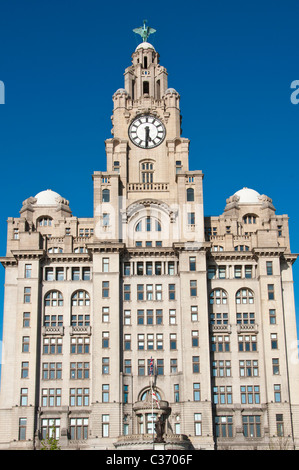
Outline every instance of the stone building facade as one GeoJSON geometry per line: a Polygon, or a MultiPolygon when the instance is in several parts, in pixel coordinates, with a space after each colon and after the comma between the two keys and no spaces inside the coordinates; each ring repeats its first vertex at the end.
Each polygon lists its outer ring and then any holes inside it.
{"type": "Polygon", "coordinates": [[[168,87],[167,71],[159,62],[159,53],[146,41],[138,46],[132,56],[132,63],[124,72],[124,86],[113,95],[112,138],[106,139],[107,171],[94,171],[94,218],[78,218],[72,214],[68,201],[52,190],[45,190],[23,202],[19,218],[8,218],[7,252],[0,260],[5,268],[4,340],[0,403],[0,449],[38,449],[47,434],[55,433],[62,449],[240,449],[299,448],[299,383],[292,265],[297,257],[290,251],[287,215],[277,215],[271,199],[245,187],[227,199],[224,212],[220,216],[204,217],[202,172],[188,169],[189,140],[181,136],[180,96],[176,90],[168,87]]]}

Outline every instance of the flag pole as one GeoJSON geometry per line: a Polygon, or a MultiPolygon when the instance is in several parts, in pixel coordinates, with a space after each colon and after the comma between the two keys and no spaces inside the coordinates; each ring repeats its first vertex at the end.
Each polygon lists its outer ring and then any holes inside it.
{"type": "Polygon", "coordinates": [[[154,424],[153,407],[153,377],[151,380],[151,388],[152,404],[152,429],[153,445],[153,451],[154,449],[154,424]]]}

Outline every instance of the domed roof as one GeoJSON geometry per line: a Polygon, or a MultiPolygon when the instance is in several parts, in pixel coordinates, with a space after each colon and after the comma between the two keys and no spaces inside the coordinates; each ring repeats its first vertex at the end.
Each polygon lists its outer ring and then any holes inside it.
{"type": "Polygon", "coordinates": [[[113,94],[116,95],[120,94],[124,94],[128,95],[128,93],[124,88],[120,88],[113,94]]]}
{"type": "Polygon", "coordinates": [[[239,198],[238,204],[260,204],[261,202],[260,198],[260,194],[256,191],[252,189],[245,187],[235,193],[234,196],[238,196],[239,198]]]}
{"type": "Polygon", "coordinates": [[[155,52],[155,48],[149,43],[147,42],[143,42],[139,44],[136,49],[135,52],[143,48],[144,49],[153,49],[155,52]]]}
{"type": "Polygon", "coordinates": [[[178,92],[173,88],[168,88],[165,92],[165,94],[169,94],[174,93],[178,94],[178,92]]]}
{"type": "Polygon", "coordinates": [[[48,189],[38,193],[35,197],[37,200],[35,204],[38,205],[48,205],[46,206],[52,205],[56,206],[61,198],[61,197],[58,193],[53,191],[49,189],[48,189]]]}

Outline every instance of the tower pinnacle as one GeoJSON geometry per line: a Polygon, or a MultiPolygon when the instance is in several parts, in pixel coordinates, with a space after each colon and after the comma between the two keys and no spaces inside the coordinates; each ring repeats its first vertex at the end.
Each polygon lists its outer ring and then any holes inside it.
{"type": "Polygon", "coordinates": [[[142,37],[143,41],[143,42],[147,42],[147,40],[150,34],[152,34],[156,32],[156,30],[147,26],[146,27],[147,20],[143,20],[143,26],[133,29],[133,33],[134,32],[142,37]]]}

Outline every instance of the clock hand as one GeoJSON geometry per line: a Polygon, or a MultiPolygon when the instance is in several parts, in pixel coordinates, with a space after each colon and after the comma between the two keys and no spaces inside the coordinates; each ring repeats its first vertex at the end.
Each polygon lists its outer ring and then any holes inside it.
{"type": "Polygon", "coordinates": [[[152,140],[151,139],[149,135],[149,130],[150,130],[149,126],[146,126],[145,129],[145,146],[148,147],[148,142],[152,140]]]}

